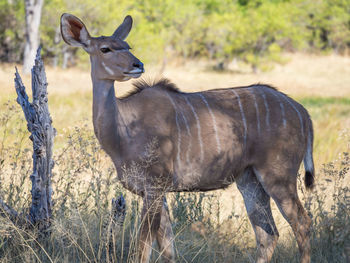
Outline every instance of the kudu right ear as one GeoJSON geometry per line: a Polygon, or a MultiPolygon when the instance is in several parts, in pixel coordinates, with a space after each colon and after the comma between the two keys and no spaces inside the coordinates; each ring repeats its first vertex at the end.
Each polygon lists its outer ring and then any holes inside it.
{"type": "Polygon", "coordinates": [[[114,38],[118,38],[122,40],[126,40],[125,39],[128,35],[132,27],[133,21],[132,17],[129,15],[127,15],[124,20],[122,24],[116,29],[112,36],[114,38]]]}
{"type": "Polygon", "coordinates": [[[87,52],[90,45],[91,39],[91,38],[85,26],[82,21],[78,18],[70,14],[64,13],[61,17],[60,28],[61,26],[61,33],[63,38],[66,43],[72,46],[79,47],[83,47],[87,52]]]}

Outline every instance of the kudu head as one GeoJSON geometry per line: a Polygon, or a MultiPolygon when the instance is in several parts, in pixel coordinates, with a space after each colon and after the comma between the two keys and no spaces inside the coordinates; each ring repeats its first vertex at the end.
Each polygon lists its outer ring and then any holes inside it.
{"type": "Polygon", "coordinates": [[[125,81],[131,78],[138,78],[144,72],[143,63],[131,53],[129,45],[124,41],[131,29],[132,25],[132,20],[131,16],[126,16],[123,22],[115,31],[112,36],[91,37],[82,21],[78,18],[70,14],[65,13],[61,17],[61,33],[64,40],[69,45],[77,47],[81,47],[90,55],[92,74],[94,78],[99,79],[115,80],[120,81],[125,81]]]}

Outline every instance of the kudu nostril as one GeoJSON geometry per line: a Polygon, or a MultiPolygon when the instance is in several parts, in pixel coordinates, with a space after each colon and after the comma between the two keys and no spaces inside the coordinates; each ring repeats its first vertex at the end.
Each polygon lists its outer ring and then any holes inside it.
{"type": "Polygon", "coordinates": [[[136,62],[138,63],[133,63],[133,67],[143,70],[143,63],[141,62],[136,62]]]}

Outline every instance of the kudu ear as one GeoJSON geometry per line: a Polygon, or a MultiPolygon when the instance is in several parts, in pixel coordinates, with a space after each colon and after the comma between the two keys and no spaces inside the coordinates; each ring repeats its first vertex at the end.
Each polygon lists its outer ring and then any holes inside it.
{"type": "Polygon", "coordinates": [[[79,47],[83,47],[87,52],[90,45],[91,39],[91,38],[85,26],[82,21],[78,18],[70,14],[64,13],[61,17],[60,28],[61,26],[61,33],[63,38],[66,43],[72,46],[79,47]]]}
{"type": "Polygon", "coordinates": [[[112,36],[114,38],[118,38],[122,40],[126,39],[132,27],[133,20],[131,16],[129,15],[127,16],[126,16],[123,22],[115,31],[112,36]]]}

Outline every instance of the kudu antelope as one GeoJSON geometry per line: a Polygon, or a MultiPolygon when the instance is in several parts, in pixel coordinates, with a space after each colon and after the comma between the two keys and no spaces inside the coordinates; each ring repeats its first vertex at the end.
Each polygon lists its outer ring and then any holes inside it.
{"type": "Polygon", "coordinates": [[[254,85],[250,86],[190,93],[181,92],[166,79],[150,84],[141,81],[136,84],[136,91],[123,98],[115,98],[114,82],[138,78],[144,71],[142,62],[130,53],[129,46],[124,40],[132,27],[132,19],[129,15],[110,37],[91,37],[83,23],[73,15],[63,14],[61,18],[61,30],[63,38],[69,45],[81,47],[90,55],[93,90],[93,121],[95,133],[102,147],[114,162],[118,176],[124,187],[143,198],[142,220],[139,238],[139,248],[140,262],[148,262],[153,241],[157,239],[164,261],[174,262],[173,236],[169,214],[164,196],[166,192],[195,191],[205,191],[224,188],[236,181],[239,190],[243,196],[247,212],[256,236],[257,246],[257,262],[268,262],[271,258],[279,235],[271,213],[270,198],[274,200],[282,213],[291,226],[296,238],[301,255],[301,262],[310,262],[310,241],[309,233],[311,221],[304,209],[297,195],[297,173],[302,160],[306,169],[305,182],[307,189],[314,185],[314,171],[312,151],[313,145],[313,134],[312,123],[306,109],[284,94],[266,85],[254,85]],[[152,155],[154,160],[149,161],[149,142],[155,142],[152,155]]]}

